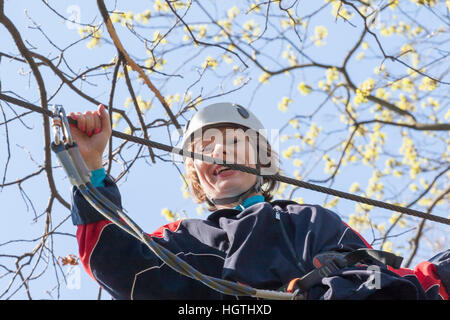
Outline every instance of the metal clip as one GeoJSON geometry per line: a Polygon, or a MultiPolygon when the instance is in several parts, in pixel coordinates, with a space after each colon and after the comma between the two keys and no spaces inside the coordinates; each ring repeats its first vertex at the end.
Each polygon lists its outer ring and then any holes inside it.
{"type": "MultiPolygon", "coordinates": [[[[64,142],[67,142],[71,147],[73,144],[73,139],[71,133],[67,116],[64,109],[62,105],[58,104],[54,104],[53,119],[53,128],[58,127],[62,131],[63,135],[64,142]]],[[[60,138],[59,133],[55,136],[55,143],[59,145],[59,142],[60,138]]]]}
{"type": "Polygon", "coordinates": [[[64,133],[64,137],[70,147],[71,146],[73,145],[73,139],[71,133],[67,116],[63,107],[61,106],[60,105],[60,110],[62,122],[62,128],[64,133]]]}
{"type": "Polygon", "coordinates": [[[61,164],[69,178],[72,185],[79,186],[88,183],[90,180],[90,172],[85,163],[81,155],[77,146],[72,137],[67,116],[62,105],[55,104],[53,109],[52,126],[55,133],[55,139],[51,146],[61,164]],[[61,133],[63,134],[63,138],[61,140],[61,133]]]}
{"type": "Polygon", "coordinates": [[[60,108],[58,105],[54,105],[53,109],[52,122],[52,126],[54,134],[54,142],[57,146],[58,145],[61,143],[61,139],[60,132],[61,134],[62,123],[60,115],[60,108]]]}

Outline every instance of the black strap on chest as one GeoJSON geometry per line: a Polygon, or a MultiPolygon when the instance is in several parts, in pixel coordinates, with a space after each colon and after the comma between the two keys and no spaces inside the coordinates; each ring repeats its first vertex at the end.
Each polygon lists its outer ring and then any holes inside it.
{"type": "Polygon", "coordinates": [[[400,267],[403,258],[389,252],[365,248],[361,248],[348,253],[344,253],[332,251],[318,254],[313,259],[314,269],[300,278],[296,278],[290,281],[287,285],[282,288],[288,292],[293,292],[296,290],[303,293],[308,291],[314,286],[321,284],[323,278],[327,277],[343,268],[360,265],[387,265],[397,269],[400,267]]]}
{"type": "Polygon", "coordinates": [[[360,265],[365,265],[390,266],[396,269],[400,267],[403,258],[392,253],[384,251],[367,248],[362,248],[349,252],[344,252],[330,251],[317,254],[313,259],[313,264],[315,269],[307,273],[299,259],[293,246],[288,233],[289,225],[286,220],[286,213],[274,206],[275,217],[279,222],[282,236],[285,241],[290,252],[299,270],[304,276],[292,280],[286,285],[279,290],[290,292],[297,290],[304,293],[314,286],[321,284],[323,278],[327,277],[343,268],[360,265]]]}

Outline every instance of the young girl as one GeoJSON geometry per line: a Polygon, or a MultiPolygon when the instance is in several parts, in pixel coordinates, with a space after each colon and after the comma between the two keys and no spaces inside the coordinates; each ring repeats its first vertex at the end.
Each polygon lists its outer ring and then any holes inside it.
{"type": "MultiPolygon", "coordinates": [[[[333,212],[317,205],[302,205],[286,200],[271,201],[277,186],[276,182],[264,178],[264,174],[274,174],[279,171],[276,154],[267,142],[264,127],[255,115],[241,106],[230,103],[218,103],[206,107],[197,112],[186,126],[183,138],[183,149],[226,161],[259,169],[262,174],[258,176],[197,159],[185,157],[187,175],[194,200],[199,203],[206,202],[212,213],[205,219],[184,219],[165,225],[149,235],[157,242],[204,274],[248,285],[260,289],[293,291],[297,289],[309,299],[446,299],[450,283],[450,252],[445,252],[428,261],[421,262],[414,270],[401,268],[392,255],[371,249],[370,245],[333,212]]],[[[198,281],[180,274],[169,267],[142,243],[106,219],[92,207],[74,186],[73,193],[72,218],[77,228],[80,258],[87,273],[115,299],[233,299],[238,297],[225,296],[198,281]]],[[[88,167],[92,173],[91,181],[102,193],[117,205],[121,207],[121,197],[112,177],[106,175],[102,165],[102,154],[111,135],[110,119],[104,107],[100,106],[98,111],[68,114],[78,122],[71,128],[72,134],[88,167]]]]}

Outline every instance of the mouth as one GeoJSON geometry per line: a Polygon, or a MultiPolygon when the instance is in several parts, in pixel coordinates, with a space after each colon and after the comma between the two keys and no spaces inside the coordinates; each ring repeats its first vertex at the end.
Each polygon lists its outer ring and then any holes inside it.
{"type": "Polygon", "coordinates": [[[233,173],[234,170],[232,170],[229,168],[220,166],[216,166],[213,172],[213,175],[217,177],[222,177],[227,176],[233,173]]]}

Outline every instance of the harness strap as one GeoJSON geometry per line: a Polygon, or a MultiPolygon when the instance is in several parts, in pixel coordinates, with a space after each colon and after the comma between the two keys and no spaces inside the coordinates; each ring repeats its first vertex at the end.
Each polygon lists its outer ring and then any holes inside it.
{"type": "Polygon", "coordinates": [[[305,293],[315,286],[321,284],[324,277],[327,277],[341,269],[359,264],[376,265],[387,265],[397,269],[400,267],[403,258],[389,252],[365,248],[361,248],[348,253],[343,253],[332,251],[321,253],[315,256],[313,260],[314,269],[302,277],[293,279],[285,286],[280,289],[290,293],[297,291],[305,293]]]}

